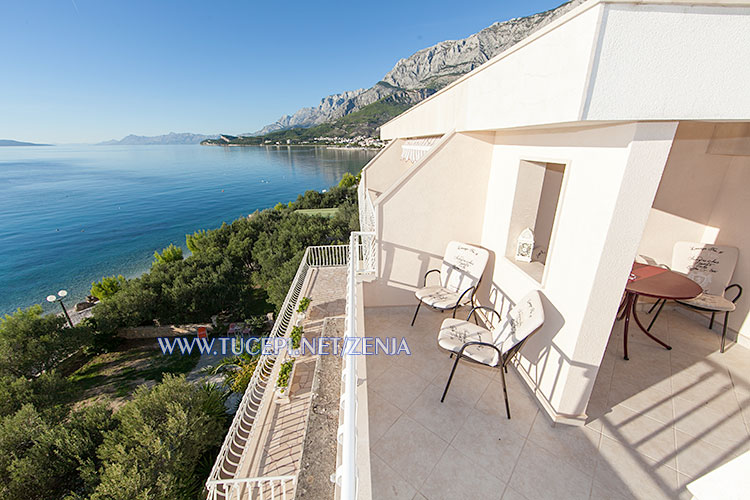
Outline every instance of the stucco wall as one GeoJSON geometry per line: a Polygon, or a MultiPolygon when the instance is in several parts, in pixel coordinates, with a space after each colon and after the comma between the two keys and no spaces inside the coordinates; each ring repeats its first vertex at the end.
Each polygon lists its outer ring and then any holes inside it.
{"type": "MultiPolygon", "coordinates": [[[[735,246],[739,248],[739,259],[733,281],[750,286],[750,234],[748,230],[747,215],[750,211],[750,157],[707,154],[716,124],[701,122],[681,122],[659,187],[638,252],[642,258],[652,259],[659,263],[670,264],[674,243],[678,241],[695,241],[735,246]]],[[[743,336],[742,342],[750,344],[750,326],[746,322],[750,307],[750,300],[744,297],[737,303],[738,310],[730,316],[729,327],[743,336]]],[[[722,316],[716,327],[724,320],[722,316]]]]}
{"type": "Polygon", "coordinates": [[[388,146],[369,162],[363,169],[363,179],[365,179],[365,188],[381,194],[386,189],[405,172],[405,164],[399,160],[402,151],[403,139],[397,139],[388,144],[388,146]]]}
{"type": "Polygon", "coordinates": [[[439,266],[448,241],[455,240],[476,244],[480,242],[491,156],[493,134],[480,134],[451,134],[435,146],[435,150],[415,164],[374,202],[378,223],[378,279],[365,285],[365,298],[367,307],[393,305],[415,304],[414,290],[422,284],[422,276],[428,270],[439,266]]]}
{"type": "Polygon", "coordinates": [[[493,304],[504,311],[531,289],[540,289],[545,297],[546,322],[542,330],[532,338],[524,349],[521,367],[527,381],[548,410],[571,422],[582,417],[610,332],[628,274],[642,234],[676,127],[675,123],[656,123],[584,128],[532,133],[500,132],[496,134],[484,221],[482,245],[493,252],[490,280],[486,280],[479,294],[480,302],[493,304]],[[544,161],[567,164],[543,281],[539,283],[519,269],[514,262],[504,257],[519,165],[522,160],[544,161]]]}
{"type": "Polygon", "coordinates": [[[750,94],[746,90],[746,83],[750,77],[750,9],[743,7],[686,5],[609,4],[604,12],[597,52],[592,71],[589,95],[581,118],[585,120],[630,120],[747,119],[750,115],[750,94]]]}

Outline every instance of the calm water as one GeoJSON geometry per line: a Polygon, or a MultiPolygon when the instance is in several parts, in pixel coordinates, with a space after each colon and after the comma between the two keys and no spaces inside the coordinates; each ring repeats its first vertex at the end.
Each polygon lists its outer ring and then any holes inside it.
{"type": "Polygon", "coordinates": [[[71,294],[70,305],[87,295],[91,283],[105,275],[120,274],[131,278],[147,270],[153,258],[153,252],[173,243],[185,246],[185,235],[199,229],[210,229],[262,208],[289,201],[308,189],[321,190],[335,184],[344,172],[356,172],[375,154],[370,151],[345,151],[320,148],[257,147],[237,148],[195,146],[116,146],[0,147],[0,314],[43,301],[47,295],[65,287],[71,294]]]}

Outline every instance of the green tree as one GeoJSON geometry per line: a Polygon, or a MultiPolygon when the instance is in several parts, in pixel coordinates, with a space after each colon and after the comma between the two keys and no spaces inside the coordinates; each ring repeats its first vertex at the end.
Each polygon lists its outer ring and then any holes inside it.
{"type": "Polygon", "coordinates": [[[91,294],[101,300],[109,299],[122,289],[126,281],[126,279],[121,275],[116,276],[104,277],[98,282],[92,282],[91,294]]]}
{"type": "Polygon", "coordinates": [[[183,252],[182,248],[177,246],[171,243],[169,246],[163,249],[161,253],[157,251],[154,252],[154,257],[155,259],[154,264],[166,264],[183,260],[183,252]]]}
{"type": "Polygon", "coordinates": [[[343,188],[350,188],[356,186],[358,183],[358,178],[348,172],[344,174],[339,182],[338,187],[343,188]]]}
{"type": "Polygon", "coordinates": [[[167,375],[161,383],[151,389],[138,388],[132,401],[125,404],[114,417],[120,424],[111,432],[107,433],[97,455],[103,462],[100,477],[100,481],[90,500],[151,499],[182,499],[195,498],[200,490],[200,477],[197,482],[194,473],[202,457],[210,450],[220,445],[224,435],[226,418],[224,407],[225,395],[214,386],[196,386],[188,382],[182,377],[167,375]]]}
{"type": "Polygon", "coordinates": [[[65,319],[56,315],[43,315],[41,305],[35,305],[23,310],[19,309],[11,315],[6,314],[4,318],[0,318],[0,374],[31,378],[54,367],[62,360],[90,341],[92,332],[86,327],[64,328],[65,319]]]}
{"type": "Polygon", "coordinates": [[[0,490],[3,498],[22,498],[32,500],[45,500],[90,492],[92,483],[97,483],[96,471],[99,466],[96,451],[103,441],[105,433],[111,430],[115,423],[111,417],[111,411],[103,405],[94,405],[72,413],[67,419],[53,423],[45,421],[32,405],[25,405],[13,416],[4,418],[0,424],[0,454],[5,458],[0,460],[0,490]]]}
{"type": "Polygon", "coordinates": [[[203,248],[208,245],[208,233],[204,230],[199,230],[191,234],[186,235],[186,245],[189,251],[194,254],[198,253],[203,248]]]}

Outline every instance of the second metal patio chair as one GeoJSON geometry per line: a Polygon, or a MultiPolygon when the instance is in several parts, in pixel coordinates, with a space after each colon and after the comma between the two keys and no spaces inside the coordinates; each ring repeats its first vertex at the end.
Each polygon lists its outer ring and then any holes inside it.
{"type": "MultiPolygon", "coordinates": [[[[703,293],[692,299],[675,301],[680,304],[702,312],[711,312],[709,329],[713,328],[716,312],[724,312],[724,320],[720,348],[720,352],[724,353],[729,313],[735,310],[735,304],[742,294],[742,287],[738,284],[729,284],[735,269],[738,258],[738,251],[736,247],[687,242],[678,242],[674,245],[671,270],[683,273],[698,283],[703,289],[703,293]],[[725,298],[725,293],[731,289],[735,289],[735,296],[731,299],[725,298]]],[[[658,309],[648,327],[649,332],[658,317],[667,300],[662,299],[653,304],[649,312],[650,314],[658,305],[658,309]]]]}
{"type": "Polygon", "coordinates": [[[505,375],[509,363],[520,350],[531,335],[538,331],[543,324],[545,319],[540,293],[536,291],[532,291],[519,301],[508,313],[507,319],[503,322],[499,313],[490,307],[484,306],[474,307],[469,314],[466,321],[452,318],[444,320],[438,335],[438,345],[451,352],[451,356],[457,355],[441,399],[444,401],[459,362],[464,357],[476,362],[492,367],[499,366],[501,374],[507,416],[510,420],[510,412],[505,375]],[[488,328],[479,325],[476,316],[476,310],[484,310],[498,319],[494,328],[491,324],[492,317],[488,318],[488,328]],[[473,315],[476,324],[470,323],[473,315]]]}
{"type": "Polygon", "coordinates": [[[451,241],[448,245],[440,269],[432,269],[426,272],[423,279],[423,287],[415,292],[418,302],[411,324],[413,326],[418,314],[420,307],[423,303],[429,306],[442,311],[452,309],[454,319],[457,308],[467,303],[472,302],[489,257],[489,252],[482,248],[455,241],[451,241]],[[427,276],[434,272],[438,272],[441,284],[434,286],[427,286],[427,276]]]}

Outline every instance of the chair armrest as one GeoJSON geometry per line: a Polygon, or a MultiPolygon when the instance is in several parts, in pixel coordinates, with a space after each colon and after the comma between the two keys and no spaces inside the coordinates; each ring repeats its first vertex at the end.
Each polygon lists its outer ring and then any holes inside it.
{"type": "Polygon", "coordinates": [[[735,299],[731,299],[731,302],[735,303],[739,299],[742,294],[743,290],[741,286],[740,285],[735,283],[730,285],[725,288],[725,293],[729,290],[733,288],[737,288],[737,295],[733,298],[735,299]]]}
{"type": "Polygon", "coordinates": [[[425,273],[423,280],[423,287],[426,287],[426,280],[428,275],[434,272],[438,272],[436,273],[440,274],[440,269],[431,269],[425,273]]]}
{"type": "MultiPolygon", "coordinates": [[[[457,301],[455,307],[457,308],[461,303],[465,295],[470,291],[472,291],[472,299],[473,299],[473,296],[475,289],[475,285],[471,287],[467,288],[461,295],[457,301]]],[[[472,301],[472,305],[473,304],[473,300],[472,301]]]]}
{"type": "Polygon", "coordinates": [[[472,315],[475,314],[475,311],[481,309],[481,310],[485,310],[495,314],[497,316],[498,320],[499,321],[503,320],[499,312],[497,312],[494,308],[487,306],[483,306],[479,305],[481,306],[474,306],[467,317],[467,322],[471,320],[472,315]]]}
{"type": "Polygon", "coordinates": [[[490,347],[494,349],[498,353],[501,364],[503,359],[502,353],[498,347],[494,344],[486,342],[476,341],[471,341],[463,344],[457,354],[459,357],[463,355],[463,352],[467,347],[475,345],[490,347]]]}

